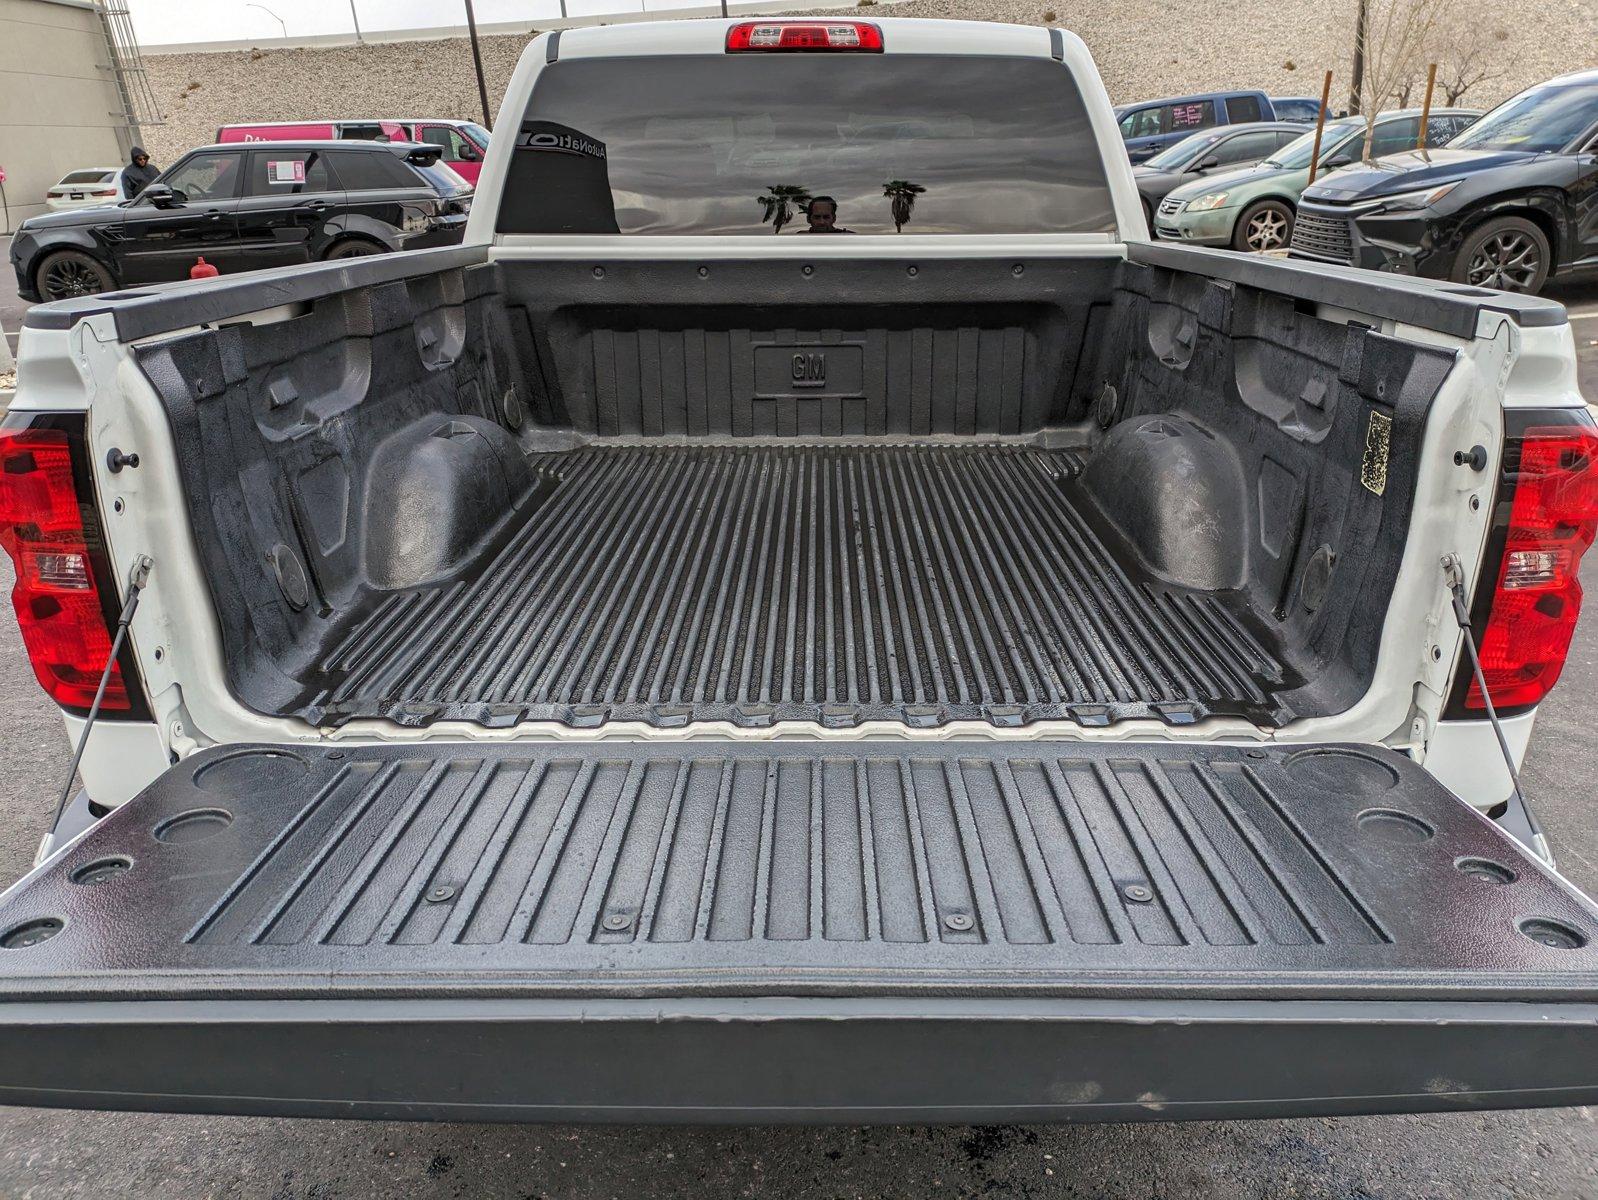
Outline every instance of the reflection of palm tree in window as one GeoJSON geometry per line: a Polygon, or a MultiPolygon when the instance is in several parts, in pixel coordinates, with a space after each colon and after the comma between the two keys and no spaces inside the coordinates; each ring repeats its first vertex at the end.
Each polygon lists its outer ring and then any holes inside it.
{"type": "Polygon", "coordinates": [[[768,195],[757,196],[757,200],[763,207],[762,223],[773,223],[775,233],[780,234],[781,229],[792,220],[796,211],[802,210],[811,198],[808,188],[801,185],[772,185],[767,188],[768,195]]]}
{"type": "Polygon", "coordinates": [[[883,195],[890,199],[891,215],[896,227],[896,232],[902,232],[902,226],[910,221],[916,197],[926,192],[927,187],[904,180],[891,180],[883,185],[883,195]]]}

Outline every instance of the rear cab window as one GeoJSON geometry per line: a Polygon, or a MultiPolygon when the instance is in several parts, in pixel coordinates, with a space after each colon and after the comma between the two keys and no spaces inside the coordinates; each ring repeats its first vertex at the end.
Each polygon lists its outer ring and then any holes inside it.
{"type": "Polygon", "coordinates": [[[788,54],[570,59],[550,64],[540,73],[519,126],[495,226],[502,234],[736,235],[1074,233],[1115,231],[1103,159],[1071,72],[1052,60],[977,56],[788,54]]]}

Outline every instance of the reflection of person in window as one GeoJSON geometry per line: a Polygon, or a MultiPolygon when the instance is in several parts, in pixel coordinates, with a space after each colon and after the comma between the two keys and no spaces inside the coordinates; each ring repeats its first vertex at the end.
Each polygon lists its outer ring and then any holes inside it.
{"type": "Polygon", "coordinates": [[[806,209],[808,227],[804,232],[814,234],[844,234],[854,232],[837,226],[837,202],[831,196],[816,196],[811,199],[806,209]]]}

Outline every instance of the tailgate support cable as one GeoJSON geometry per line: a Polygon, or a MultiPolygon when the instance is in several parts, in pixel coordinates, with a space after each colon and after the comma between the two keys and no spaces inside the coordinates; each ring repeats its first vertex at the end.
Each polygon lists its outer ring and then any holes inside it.
{"type": "Polygon", "coordinates": [[[1487,717],[1495,735],[1509,774],[1514,799],[1524,808],[1525,804],[1516,765],[1486,683],[1471,622],[1464,586],[1463,574],[1459,559],[1453,553],[1442,557],[1441,563],[1451,592],[1453,612],[1470,659],[1475,681],[1482,697],[1487,717]]]}
{"type": "Polygon", "coordinates": [[[126,634],[153,566],[153,560],[147,555],[140,554],[136,557],[129,576],[125,601],[118,619],[107,662],[103,671],[83,728],[80,734],[47,837],[53,836],[68,802],[87,743],[97,718],[112,671],[117,663],[126,634]]]}

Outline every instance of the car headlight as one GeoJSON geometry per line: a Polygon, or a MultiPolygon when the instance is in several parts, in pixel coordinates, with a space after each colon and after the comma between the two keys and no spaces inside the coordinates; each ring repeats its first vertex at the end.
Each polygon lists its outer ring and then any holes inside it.
{"type": "Polygon", "coordinates": [[[1223,191],[1205,194],[1189,201],[1186,207],[1188,211],[1209,211],[1221,207],[1228,198],[1230,193],[1223,191]]]}
{"type": "Polygon", "coordinates": [[[1455,189],[1463,180],[1455,180],[1431,188],[1395,194],[1381,198],[1374,203],[1380,211],[1419,211],[1431,206],[1455,189]]]}

